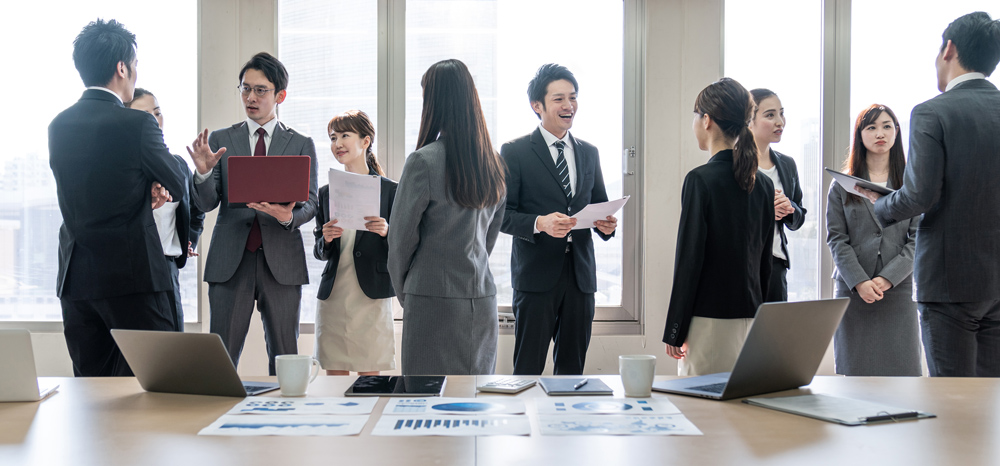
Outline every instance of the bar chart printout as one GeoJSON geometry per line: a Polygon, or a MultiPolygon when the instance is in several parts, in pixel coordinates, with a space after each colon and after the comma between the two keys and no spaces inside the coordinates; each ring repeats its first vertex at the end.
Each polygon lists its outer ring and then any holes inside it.
{"type": "Polygon", "coordinates": [[[530,435],[530,423],[527,416],[519,415],[428,415],[422,416],[402,415],[388,415],[384,414],[373,429],[372,435],[387,436],[479,436],[502,435],[530,435]]]}

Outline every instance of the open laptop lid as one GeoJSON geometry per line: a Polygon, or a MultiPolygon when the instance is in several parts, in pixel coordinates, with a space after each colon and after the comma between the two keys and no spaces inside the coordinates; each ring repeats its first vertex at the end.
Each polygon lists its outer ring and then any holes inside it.
{"type": "Polygon", "coordinates": [[[311,158],[307,156],[273,156],[227,156],[228,171],[228,203],[267,202],[272,203],[305,202],[309,197],[311,158]]]}
{"type": "Polygon", "coordinates": [[[38,401],[53,393],[58,386],[47,387],[41,391],[38,382],[34,357],[29,331],[25,329],[0,329],[0,375],[0,402],[15,402],[38,401]]]}
{"type": "Polygon", "coordinates": [[[653,389],[657,390],[724,400],[797,388],[810,383],[818,368],[849,303],[848,297],[828,300],[772,303],[761,304],[753,324],[731,373],[726,373],[655,382],[653,389]],[[688,389],[714,383],[726,383],[726,375],[730,376],[723,392],[714,396],[704,391],[688,389]]]}
{"type": "MultiPolygon", "coordinates": [[[[213,334],[113,329],[111,333],[140,384],[146,391],[189,394],[244,397],[248,395],[245,385],[240,379],[219,335],[213,334]]],[[[267,386],[269,391],[277,388],[277,383],[251,382],[255,386],[267,386]]]]}

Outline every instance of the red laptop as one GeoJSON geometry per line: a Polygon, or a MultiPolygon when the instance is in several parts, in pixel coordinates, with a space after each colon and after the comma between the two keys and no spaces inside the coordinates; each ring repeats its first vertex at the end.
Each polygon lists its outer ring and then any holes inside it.
{"type": "Polygon", "coordinates": [[[311,161],[309,156],[297,155],[293,156],[231,156],[227,158],[228,168],[228,202],[233,203],[267,202],[273,203],[303,202],[308,200],[310,180],[310,167],[311,161]]]}

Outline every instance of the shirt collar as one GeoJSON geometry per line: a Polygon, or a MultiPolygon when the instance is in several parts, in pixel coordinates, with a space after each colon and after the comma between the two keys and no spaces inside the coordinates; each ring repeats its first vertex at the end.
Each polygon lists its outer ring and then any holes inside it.
{"type": "Polygon", "coordinates": [[[949,91],[959,84],[970,80],[979,79],[985,79],[985,74],[977,72],[970,72],[956,77],[950,81],[946,87],[945,92],[949,91]]]}
{"type": "Polygon", "coordinates": [[[124,103],[119,95],[113,91],[109,89],[102,86],[90,86],[86,88],[91,91],[91,89],[104,91],[111,94],[111,95],[115,96],[116,99],[124,105],[124,103]]]}
{"type": "MultiPolygon", "coordinates": [[[[552,146],[555,142],[561,140],[548,131],[540,124],[538,127],[542,136],[545,141],[547,146],[552,146]]],[[[567,134],[561,139],[569,146],[570,134],[567,130],[567,134]]]]}
{"type": "Polygon", "coordinates": [[[248,126],[249,133],[252,134],[256,132],[258,128],[263,127],[268,137],[273,136],[275,127],[278,122],[277,118],[272,119],[263,125],[258,124],[253,119],[247,118],[246,122],[248,126]]]}

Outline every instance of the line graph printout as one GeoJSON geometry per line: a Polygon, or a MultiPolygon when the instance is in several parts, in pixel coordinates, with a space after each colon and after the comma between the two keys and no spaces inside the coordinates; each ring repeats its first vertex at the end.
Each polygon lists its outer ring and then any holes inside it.
{"type": "Polygon", "coordinates": [[[239,436],[339,436],[358,435],[362,430],[370,417],[366,415],[281,415],[261,416],[227,415],[222,416],[212,424],[200,431],[198,435],[239,436]]]}
{"type": "Polygon", "coordinates": [[[666,398],[619,398],[597,397],[548,397],[536,399],[536,406],[539,414],[568,414],[575,415],[598,414],[651,415],[681,414],[680,410],[666,398]]]}
{"type": "Polygon", "coordinates": [[[699,429],[682,415],[667,415],[663,416],[649,415],[632,416],[612,415],[595,416],[591,415],[539,415],[539,426],[541,435],[684,435],[688,436],[703,435],[699,429]]]}
{"type": "Polygon", "coordinates": [[[365,414],[370,414],[378,400],[377,398],[301,398],[294,399],[284,398],[265,398],[248,397],[233,407],[227,414],[233,415],[240,414],[296,415],[307,414],[317,415],[322,414],[352,415],[365,414]]]}
{"type": "Polygon", "coordinates": [[[389,400],[383,411],[383,415],[390,414],[461,414],[465,415],[472,414],[522,414],[526,412],[524,402],[518,399],[486,398],[462,398],[434,397],[432,398],[394,398],[389,400]]]}
{"type": "Polygon", "coordinates": [[[482,436],[505,435],[529,435],[531,431],[529,417],[522,415],[485,415],[481,414],[464,416],[448,415],[393,415],[383,414],[372,431],[372,435],[385,436],[482,436]]]}

